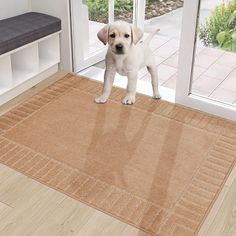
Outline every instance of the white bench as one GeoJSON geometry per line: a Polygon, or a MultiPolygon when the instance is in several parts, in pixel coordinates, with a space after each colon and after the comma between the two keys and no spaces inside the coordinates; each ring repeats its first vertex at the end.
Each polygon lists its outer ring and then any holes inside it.
{"type": "Polygon", "coordinates": [[[60,60],[60,41],[61,21],[57,18],[39,13],[32,12],[2,20],[0,20],[0,105],[5,103],[58,71],[58,67],[60,60]]]}

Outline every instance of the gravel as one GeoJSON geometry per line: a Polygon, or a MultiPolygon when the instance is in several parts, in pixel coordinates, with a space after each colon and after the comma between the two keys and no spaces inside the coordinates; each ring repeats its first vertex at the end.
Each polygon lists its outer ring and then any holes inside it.
{"type": "Polygon", "coordinates": [[[148,19],[162,15],[163,15],[174,10],[183,6],[183,4],[184,0],[159,0],[152,3],[146,4],[146,19],[148,19]]]}

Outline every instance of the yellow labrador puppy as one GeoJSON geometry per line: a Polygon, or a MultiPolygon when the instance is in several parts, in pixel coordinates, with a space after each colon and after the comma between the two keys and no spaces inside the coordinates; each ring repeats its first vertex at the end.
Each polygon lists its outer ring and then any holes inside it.
{"type": "Polygon", "coordinates": [[[106,66],[104,77],[104,82],[102,95],[94,99],[96,103],[104,103],[108,100],[112,87],[114,79],[116,72],[123,76],[128,76],[127,94],[122,101],[123,104],[131,104],[135,103],[136,89],[138,74],[138,70],[145,66],[146,66],[151,76],[152,81],[153,93],[153,98],[158,99],[160,98],[158,87],[158,82],[157,69],[154,56],[148,47],[151,40],[155,34],[158,30],[149,35],[144,42],[139,42],[143,35],[143,32],[138,28],[123,21],[119,21],[107,25],[99,31],[97,35],[100,41],[104,43],[105,46],[108,42],[108,46],[109,45],[105,60],[106,66]]]}

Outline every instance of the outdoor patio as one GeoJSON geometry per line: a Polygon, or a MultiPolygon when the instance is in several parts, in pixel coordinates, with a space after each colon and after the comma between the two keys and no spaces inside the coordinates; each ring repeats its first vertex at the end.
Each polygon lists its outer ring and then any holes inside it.
{"type": "MultiPolygon", "coordinates": [[[[236,54],[219,49],[216,48],[204,47],[198,39],[196,49],[192,85],[192,93],[212,98],[226,103],[235,104],[236,106],[236,54]]],[[[145,35],[157,28],[161,30],[153,39],[150,46],[156,56],[159,78],[159,85],[172,89],[175,89],[176,85],[180,39],[182,15],[182,8],[159,17],[154,18],[145,22],[145,35]]],[[[90,51],[95,51],[103,46],[97,39],[96,34],[103,24],[90,21],[90,51]]],[[[214,0],[210,1],[206,0],[202,0],[200,22],[203,22],[210,15],[213,8],[222,1],[219,0],[214,0]]],[[[150,81],[149,74],[145,68],[139,72],[139,79],[145,81],[150,81]]],[[[97,67],[104,68],[104,62],[96,64],[97,67]]]]}
{"type": "MultiPolygon", "coordinates": [[[[192,93],[210,97],[224,102],[236,104],[236,55],[233,53],[223,51],[223,50],[198,46],[196,50],[195,64],[194,68],[192,89],[192,93]]],[[[177,76],[179,40],[162,36],[156,36],[152,42],[151,47],[155,54],[158,67],[159,81],[160,85],[168,88],[175,89],[177,76]]],[[[139,77],[142,80],[149,81],[150,79],[146,69],[141,69],[139,77]]]]}

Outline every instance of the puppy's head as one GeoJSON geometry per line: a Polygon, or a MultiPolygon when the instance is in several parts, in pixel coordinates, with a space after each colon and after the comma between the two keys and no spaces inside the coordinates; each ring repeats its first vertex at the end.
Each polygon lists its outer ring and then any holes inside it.
{"type": "Polygon", "coordinates": [[[126,54],[132,44],[135,44],[142,38],[143,34],[142,30],[138,28],[123,21],[117,21],[117,22],[104,26],[98,33],[97,35],[100,41],[102,41],[105,45],[108,43],[110,47],[112,52],[115,54],[126,54]]]}

